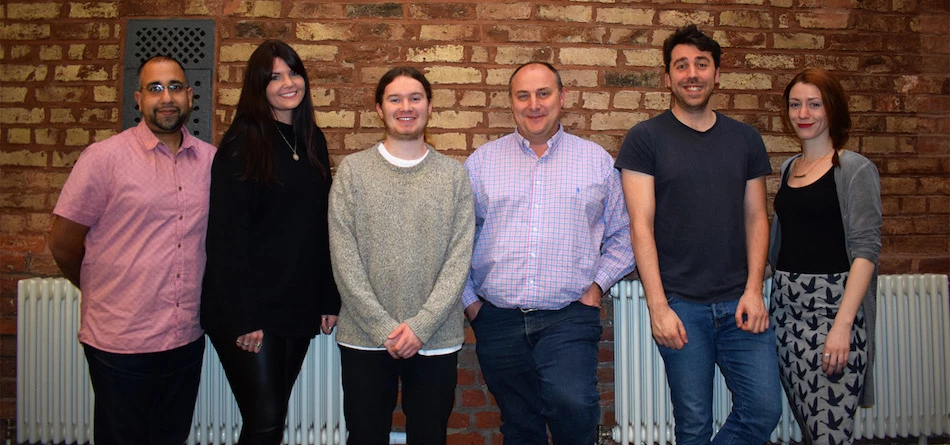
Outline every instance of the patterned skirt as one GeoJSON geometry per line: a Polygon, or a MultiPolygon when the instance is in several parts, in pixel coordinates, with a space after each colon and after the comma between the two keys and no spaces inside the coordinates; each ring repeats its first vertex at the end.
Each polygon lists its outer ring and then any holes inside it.
{"type": "Polygon", "coordinates": [[[851,332],[850,352],[847,365],[840,374],[828,375],[821,370],[822,355],[826,337],[839,309],[848,273],[828,274],[803,274],[775,271],[769,319],[775,328],[781,378],[785,391],[807,444],[850,444],[852,440],[854,417],[862,390],[867,364],[867,340],[864,311],[861,307],[856,315],[851,332]]]}

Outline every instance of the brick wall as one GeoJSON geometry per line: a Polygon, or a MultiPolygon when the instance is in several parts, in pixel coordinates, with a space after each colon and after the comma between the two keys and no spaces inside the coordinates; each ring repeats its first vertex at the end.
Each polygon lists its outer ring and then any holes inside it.
{"type": "MultiPolygon", "coordinates": [[[[849,147],[870,157],[882,173],[885,221],[881,270],[887,273],[950,272],[950,25],[947,0],[721,0],[710,6],[702,1],[549,0],[544,2],[453,1],[405,3],[207,0],[128,0],[109,2],[5,0],[0,6],[0,297],[0,419],[15,419],[15,282],[23,277],[59,274],[45,244],[51,210],[73,163],[84,146],[120,132],[120,104],[132,95],[121,90],[121,55],[127,19],[169,17],[214,18],[217,28],[217,82],[215,87],[214,132],[219,138],[232,118],[246,59],[263,37],[289,41],[308,63],[319,125],[326,131],[334,160],[377,141],[383,132],[369,96],[380,75],[394,63],[421,66],[436,89],[429,135],[437,147],[462,158],[484,142],[512,131],[505,86],[513,66],[531,59],[546,60],[561,68],[568,92],[564,124],[569,131],[595,141],[616,153],[627,128],[668,108],[670,96],[663,83],[661,43],[674,27],[693,22],[711,31],[724,47],[720,92],[713,98],[717,108],[754,126],[763,133],[775,169],[799,147],[780,127],[781,91],[794,72],[806,67],[822,67],[839,73],[852,97],[855,127],[849,147]]],[[[497,410],[481,381],[473,351],[469,345],[462,353],[457,409],[451,420],[454,443],[499,443],[497,410]]],[[[613,424],[612,330],[607,316],[601,358],[601,385],[605,424],[613,424]]],[[[768,181],[770,196],[777,189],[777,176],[768,181]]]]}

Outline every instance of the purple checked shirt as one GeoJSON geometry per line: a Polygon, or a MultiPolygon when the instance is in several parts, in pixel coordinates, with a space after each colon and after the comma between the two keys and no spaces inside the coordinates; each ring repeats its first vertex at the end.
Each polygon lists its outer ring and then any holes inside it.
{"type": "Polygon", "coordinates": [[[613,166],[613,159],[601,146],[564,132],[563,127],[548,141],[548,150],[539,158],[526,140],[516,132],[480,146],[464,163],[471,177],[475,201],[476,229],[472,268],[461,299],[466,308],[480,296],[497,307],[552,310],[562,308],[579,299],[594,281],[605,291],[633,269],[634,261],[629,232],[629,220],[623,197],[619,173],[613,166]]]}

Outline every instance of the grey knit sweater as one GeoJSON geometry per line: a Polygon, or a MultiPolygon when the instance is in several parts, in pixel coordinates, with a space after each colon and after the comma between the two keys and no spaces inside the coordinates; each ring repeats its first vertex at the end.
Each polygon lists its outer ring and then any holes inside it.
{"type": "Polygon", "coordinates": [[[340,343],[363,347],[380,347],[392,331],[402,322],[406,323],[423,343],[423,349],[440,349],[459,345],[463,343],[462,312],[460,298],[470,267],[475,225],[472,190],[467,172],[461,163],[430,148],[425,160],[412,167],[404,168],[393,165],[383,158],[375,147],[348,156],[340,163],[329,196],[329,232],[332,268],[341,295],[342,305],[339,316],[337,339],[340,343]]]}

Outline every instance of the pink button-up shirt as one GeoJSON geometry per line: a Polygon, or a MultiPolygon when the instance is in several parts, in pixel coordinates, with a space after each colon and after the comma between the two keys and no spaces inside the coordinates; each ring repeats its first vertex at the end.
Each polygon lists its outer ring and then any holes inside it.
{"type": "Polygon", "coordinates": [[[82,308],[79,341],[99,349],[116,353],[143,353],[170,350],[193,342],[203,334],[199,324],[199,307],[201,284],[206,261],[205,246],[209,201],[210,173],[215,147],[194,137],[183,128],[183,139],[180,150],[174,156],[168,147],[159,141],[143,122],[115,136],[91,145],[83,151],[65,184],[54,211],[56,215],[89,227],[81,269],[82,308]]]}

